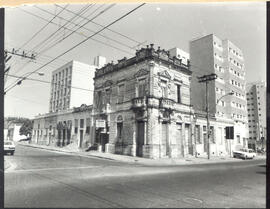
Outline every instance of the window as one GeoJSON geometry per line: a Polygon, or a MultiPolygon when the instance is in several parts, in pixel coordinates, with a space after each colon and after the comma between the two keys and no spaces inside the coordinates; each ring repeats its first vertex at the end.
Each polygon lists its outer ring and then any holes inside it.
{"type": "Polygon", "coordinates": [[[181,86],[177,84],[176,85],[176,91],[177,101],[176,99],[177,103],[181,103],[181,86]]]}
{"type": "Polygon", "coordinates": [[[110,104],[111,102],[111,92],[110,88],[106,88],[108,89],[105,89],[105,104],[110,104]]]}
{"type": "Polygon", "coordinates": [[[120,139],[122,138],[122,134],[123,124],[122,122],[119,123],[118,121],[117,126],[117,138],[120,139]]]}
{"type": "Polygon", "coordinates": [[[161,84],[162,96],[164,98],[168,98],[168,92],[167,85],[167,81],[161,80],[161,84]]]}
{"type": "Polygon", "coordinates": [[[214,132],[214,127],[212,126],[210,126],[210,141],[211,143],[215,143],[214,132]]]}
{"type": "Polygon", "coordinates": [[[78,132],[78,119],[75,119],[75,124],[74,133],[77,134],[78,132]]]}
{"type": "Polygon", "coordinates": [[[84,119],[80,119],[80,128],[84,128],[84,119]]]}
{"type": "Polygon", "coordinates": [[[86,121],[86,133],[89,134],[90,134],[90,118],[87,118],[86,121]]]}
{"type": "Polygon", "coordinates": [[[138,86],[137,93],[138,97],[142,97],[146,95],[146,79],[142,79],[138,80],[138,86]]]}
{"type": "Polygon", "coordinates": [[[236,136],[237,140],[237,143],[240,143],[240,135],[238,135],[236,136]]]}
{"type": "Polygon", "coordinates": [[[124,100],[124,89],[125,85],[123,84],[122,84],[118,86],[118,103],[122,103],[124,100]]]}
{"type": "Polygon", "coordinates": [[[206,131],[206,126],[203,126],[203,131],[206,131]]]}

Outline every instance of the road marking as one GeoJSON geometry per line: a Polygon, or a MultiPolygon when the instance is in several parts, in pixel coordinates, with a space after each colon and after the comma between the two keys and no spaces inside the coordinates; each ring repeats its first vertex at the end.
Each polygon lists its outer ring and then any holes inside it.
{"type": "Polygon", "coordinates": [[[27,172],[32,172],[43,171],[58,170],[68,170],[83,169],[94,168],[99,167],[101,166],[84,166],[80,167],[71,167],[55,168],[47,168],[33,169],[29,169],[13,170],[8,170],[4,172],[6,173],[12,173],[27,172]]]}

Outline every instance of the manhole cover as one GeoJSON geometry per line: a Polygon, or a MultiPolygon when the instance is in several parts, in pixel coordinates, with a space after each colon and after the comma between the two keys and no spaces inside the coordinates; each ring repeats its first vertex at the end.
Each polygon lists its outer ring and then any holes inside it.
{"type": "Polygon", "coordinates": [[[199,199],[195,198],[184,198],[183,200],[187,203],[194,205],[202,205],[203,203],[203,201],[199,199]]]}

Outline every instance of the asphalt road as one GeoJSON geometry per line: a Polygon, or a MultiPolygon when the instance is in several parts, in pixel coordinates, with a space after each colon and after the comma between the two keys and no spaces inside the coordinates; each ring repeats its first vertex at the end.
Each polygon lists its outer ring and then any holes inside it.
{"type": "Polygon", "coordinates": [[[14,156],[5,156],[5,161],[12,165],[5,172],[5,207],[38,207],[86,208],[99,207],[105,208],[150,207],[157,207],[161,208],[172,207],[182,208],[203,207],[211,207],[215,208],[220,207],[235,207],[262,208],[267,206],[265,204],[266,168],[264,160],[251,160],[213,164],[173,166],[144,166],[132,163],[126,163],[90,157],[81,157],[73,155],[54,152],[18,145],[14,156]]]}

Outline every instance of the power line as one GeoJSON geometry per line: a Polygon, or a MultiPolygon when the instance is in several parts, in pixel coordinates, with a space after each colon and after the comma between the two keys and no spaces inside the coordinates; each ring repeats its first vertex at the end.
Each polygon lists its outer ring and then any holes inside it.
{"type": "Polygon", "coordinates": [[[51,20],[47,23],[38,31],[20,47],[19,46],[19,50],[27,45],[31,41],[43,30],[58,16],[59,15],[68,7],[68,3],[65,7],[63,7],[61,11],[55,15],[54,16],[51,20]]]}
{"type": "MultiPolygon", "coordinates": [[[[111,44],[106,43],[102,41],[92,38],[93,41],[97,42],[102,44],[113,48],[117,50],[125,53],[130,55],[134,55],[133,54],[127,51],[115,46],[111,44]]],[[[49,49],[53,46],[61,42],[62,41],[64,40],[62,38],[60,41],[56,42],[50,46],[49,46],[45,49],[43,50],[45,51],[49,49]]],[[[77,31],[74,32],[77,34],[85,37],[89,37],[85,35],[85,34],[77,32],[77,31]]],[[[34,15],[34,16],[39,18],[45,21],[47,21],[47,20],[37,15],[34,15]]],[[[71,28],[64,27],[64,28],[73,32],[75,31],[70,29],[71,28]]],[[[52,22],[52,24],[58,25],[56,23],[52,22]]]]}
{"type": "MultiPolygon", "coordinates": [[[[23,68],[22,66],[16,73],[18,73],[19,70],[21,70],[31,62],[27,62],[24,66],[23,64],[23,68]]],[[[8,87],[6,88],[14,88],[11,86],[16,86],[18,81],[17,79],[16,83],[12,84],[8,87]]],[[[36,16],[36,15],[30,12],[26,11],[22,9],[21,10],[27,13],[30,13],[32,15],[36,16]]],[[[86,8],[90,6],[88,4],[88,6],[83,8],[83,9],[80,10],[80,12],[86,8]]],[[[40,42],[41,44],[46,42],[46,40],[42,42],[40,42]]],[[[33,50],[37,45],[33,48],[31,49],[33,50]]],[[[42,53],[45,52],[44,49],[42,53]]],[[[59,29],[55,32],[56,33],[59,29]]]]}
{"type": "MultiPolygon", "coordinates": [[[[97,32],[80,42],[72,47],[66,51],[62,53],[47,63],[37,69],[33,71],[28,75],[24,78],[30,77],[29,76],[43,68],[47,65],[51,63],[55,60],[69,52],[80,45],[85,42],[91,38],[104,30],[117,22],[129,15],[141,7],[145,5],[145,3],[143,3],[141,4],[135,8],[118,18],[101,29],[97,31],[97,32]]],[[[6,91],[4,92],[6,93],[16,86],[18,84],[16,84],[14,85],[6,91]]]]}
{"type": "MultiPolygon", "coordinates": [[[[60,40],[55,43],[50,47],[46,47],[48,48],[46,50],[50,48],[56,44],[60,43],[62,41],[70,36],[75,33],[77,33],[77,30],[81,28],[90,22],[88,21],[86,22],[78,28],[76,30],[72,30],[72,32],[60,40]]],[[[102,14],[113,7],[115,4],[113,4],[107,7],[107,8],[100,12],[95,16],[91,19],[91,20],[95,19],[102,14]]],[[[79,34],[83,35],[80,33],[79,33],[79,34]]]]}
{"type": "MultiPolygon", "coordinates": [[[[119,35],[128,39],[138,44],[140,44],[142,43],[138,41],[133,39],[134,38],[131,38],[121,33],[111,29],[107,28],[107,30],[119,35]]],[[[103,25],[98,23],[94,21],[91,21],[92,23],[101,27],[105,27],[103,25]]],[[[65,11],[67,11],[71,13],[75,13],[74,12],[70,10],[65,8],[65,11]]],[[[81,15],[79,15],[80,17],[85,19],[87,20],[89,19],[81,15]]],[[[62,6],[56,4],[55,6],[58,7],[63,8],[62,6]]]]}
{"type": "MultiPolygon", "coordinates": [[[[128,48],[132,50],[134,50],[134,48],[117,40],[114,39],[101,34],[98,35],[102,37],[103,37],[109,40],[111,40],[128,48]]],[[[74,25],[77,26],[80,24],[77,24],[66,19],[60,16],[58,18],[62,19],[66,21],[68,21],[74,25]]],[[[36,8],[40,9],[42,11],[47,13],[51,15],[52,15],[54,14],[48,11],[43,9],[36,6],[36,8]]],[[[95,31],[90,29],[86,27],[81,27],[86,30],[94,33],[95,31]]],[[[87,21],[93,22],[87,18],[82,17],[84,16],[79,15],[78,16],[83,18],[84,19],[89,20],[87,21]]]]}
{"type": "MultiPolygon", "coordinates": [[[[43,80],[37,79],[26,77],[18,76],[9,74],[8,76],[10,77],[19,78],[21,81],[26,80],[35,81],[48,84],[57,84],[59,87],[59,84],[55,83],[57,82],[52,82],[43,80]]],[[[81,90],[89,91],[94,92],[94,90],[87,89],[73,86],[69,85],[60,84],[60,87],[61,86],[68,87],[81,90]]],[[[19,85],[21,84],[17,84],[15,85],[19,85]]]]}
{"type": "MultiPolygon", "coordinates": [[[[33,50],[38,47],[40,48],[42,45],[47,44],[46,41],[47,41],[60,31],[66,24],[69,24],[67,23],[63,25],[54,32],[52,33],[46,38],[34,46],[31,50],[33,50]]],[[[78,12],[80,13],[84,11],[92,5],[88,5],[84,7],[78,12]]],[[[76,15],[72,17],[69,19],[71,20],[77,17],[76,15]]]]}

